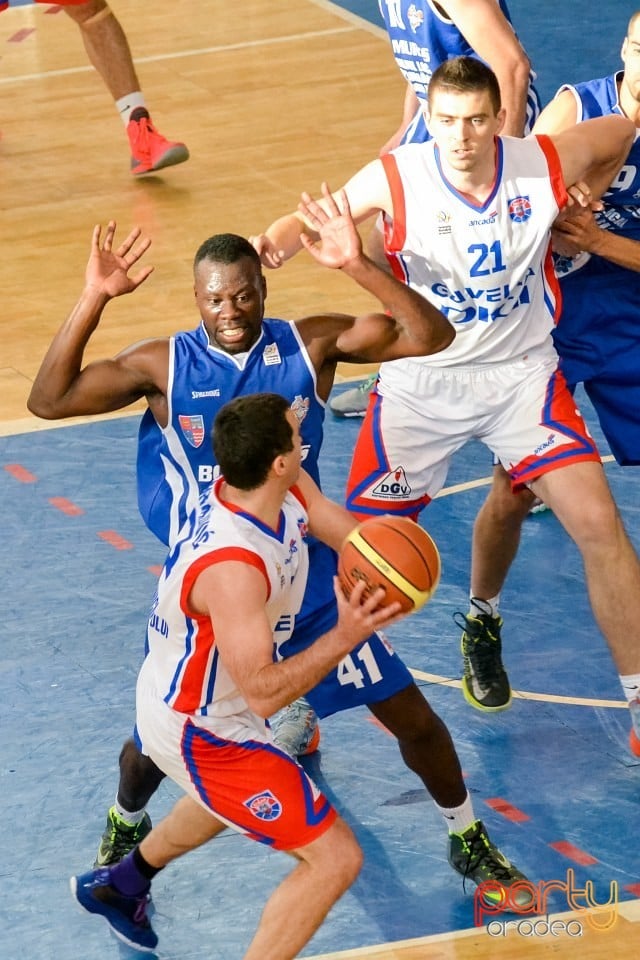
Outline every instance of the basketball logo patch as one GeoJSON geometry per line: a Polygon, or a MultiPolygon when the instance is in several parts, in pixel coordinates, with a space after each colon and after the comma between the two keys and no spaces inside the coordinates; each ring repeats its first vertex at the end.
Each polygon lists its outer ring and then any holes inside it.
{"type": "Polygon", "coordinates": [[[178,420],[183,433],[188,442],[192,447],[197,448],[202,444],[205,435],[203,415],[179,415],[178,420]]]}
{"type": "Polygon", "coordinates": [[[242,802],[244,806],[257,818],[264,821],[273,821],[279,818],[282,813],[282,804],[270,790],[265,790],[242,802]]]}
{"type": "Polygon", "coordinates": [[[530,201],[528,197],[521,196],[508,200],[508,213],[511,220],[516,223],[520,223],[524,222],[530,218],[532,210],[530,201]]]}

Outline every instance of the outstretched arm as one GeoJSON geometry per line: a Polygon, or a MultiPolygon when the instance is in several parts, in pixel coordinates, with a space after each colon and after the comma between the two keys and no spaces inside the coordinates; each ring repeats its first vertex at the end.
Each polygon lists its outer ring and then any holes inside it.
{"type": "MultiPolygon", "coordinates": [[[[302,249],[304,235],[316,240],[318,235],[313,224],[309,222],[303,212],[298,210],[274,221],[264,233],[249,237],[250,241],[260,255],[263,265],[272,268],[279,267],[302,249]]],[[[380,161],[376,159],[357,172],[343,188],[349,200],[351,215],[356,223],[360,223],[381,210],[392,214],[391,194],[384,169],[380,161]]]]}
{"type": "Polygon", "coordinates": [[[373,262],[363,251],[362,243],[352,215],[348,198],[344,189],[333,195],[327,184],[322,183],[322,201],[316,201],[308,193],[304,193],[298,209],[318,237],[316,242],[305,234],[301,234],[301,243],[322,266],[341,270],[380,301],[387,314],[373,314],[356,319],[338,338],[337,347],[346,353],[364,356],[371,350],[374,360],[393,359],[401,356],[431,354],[448,346],[454,340],[454,329],[441,312],[418,293],[373,262]]]}
{"type": "MultiPolygon", "coordinates": [[[[132,276],[130,272],[150,246],[150,239],[141,237],[141,230],[135,227],[114,252],[113,247],[116,224],[110,220],[101,243],[102,229],[99,224],[94,228],[83,290],[72,312],[53,339],[37,374],[27,403],[29,410],[38,416],[49,419],[107,412],[128,405],[153,388],[151,378],[143,368],[145,363],[136,360],[136,349],[132,348],[114,359],[95,362],[82,369],[84,351],[91,336],[97,327],[106,304],[112,299],[135,291],[152,272],[153,266],[143,266],[132,276]]],[[[150,349],[141,349],[140,354],[146,356],[150,349]]]]}

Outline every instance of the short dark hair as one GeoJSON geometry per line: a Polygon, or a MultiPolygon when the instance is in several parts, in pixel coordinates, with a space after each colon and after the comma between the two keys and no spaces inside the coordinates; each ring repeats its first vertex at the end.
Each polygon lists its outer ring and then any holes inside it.
{"type": "Polygon", "coordinates": [[[496,115],[501,108],[501,98],[499,84],[496,76],[493,72],[484,62],[472,57],[464,56],[458,56],[442,62],[434,72],[430,80],[428,90],[428,103],[431,110],[433,95],[439,90],[461,93],[476,91],[487,91],[496,115]]]}
{"type": "Polygon", "coordinates": [[[195,270],[201,261],[206,260],[228,264],[235,263],[239,260],[246,257],[253,261],[258,272],[261,273],[261,260],[255,249],[247,239],[238,235],[230,233],[222,233],[210,237],[202,243],[196,252],[193,266],[195,270]]]}
{"type": "Polygon", "coordinates": [[[271,393],[260,393],[237,397],[223,406],[217,414],[214,424],[212,437],[214,456],[226,481],[233,486],[246,491],[256,489],[263,484],[276,457],[293,451],[293,430],[286,416],[291,404],[282,395],[271,393]]]}

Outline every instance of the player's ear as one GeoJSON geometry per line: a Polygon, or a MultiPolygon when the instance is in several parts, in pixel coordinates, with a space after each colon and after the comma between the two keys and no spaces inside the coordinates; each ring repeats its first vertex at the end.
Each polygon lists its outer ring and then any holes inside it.
{"type": "Polygon", "coordinates": [[[496,132],[498,134],[500,134],[504,127],[506,120],[506,112],[505,108],[501,108],[498,112],[496,116],[497,116],[498,126],[496,132]]]}

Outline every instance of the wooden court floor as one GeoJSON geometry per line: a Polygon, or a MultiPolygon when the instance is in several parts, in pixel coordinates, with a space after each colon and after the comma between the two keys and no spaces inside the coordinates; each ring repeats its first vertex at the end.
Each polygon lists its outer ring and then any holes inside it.
{"type": "MultiPolygon", "coordinates": [[[[398,123],[403,87],[381,30],[323,0],[249,0],[240,6],[227,0],[196,4],[159,2],[150,9],[131,0],[115,0],[113,5],[127,33],[154,121],[165,135],[186,141],[192,154],[187,164],[135,182],[128,172],[128,152],[123,127],[99,78],[88,65],[77,29],[61,12],[44,6],[15,8],[0,15],[1,175],[0,224],[3,247],[0,268],[3,308],[0,314],[0,433],[7,435],[48,427],[28,415],[25,400],[47,344],[79,294],[93,225],[115,217],[121,237],[136,223],[154,240],[146,260],[156,265],[153,276],[137,293],[110,305],[87,353],[87,359],[112,353],[134,341],[188,327],[195,321],[191,283],[191,257],[203,238],[221,231],[251,234],[294,205],[302,188],[317,191],[322,178],[335,187],[375,154],[398,123]]],[[[496,938],[476,929],[318,956],[313,960],[473,960],[545,957],[629,959],[638,952],[638,902],[620,904],[617,923],[604,934],[586,926],[580,940],[525,937],[496,938]]],[[[338,274],[318,268],[304,253],[283,270],[268,274],[270,314],[292,318],[323,309],[361,312],[369,306],[368,298],[338,274]]]]}

